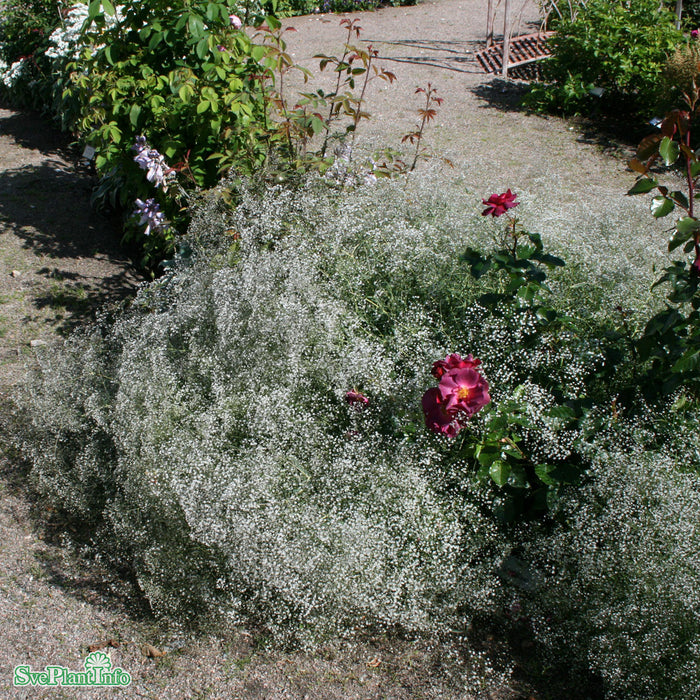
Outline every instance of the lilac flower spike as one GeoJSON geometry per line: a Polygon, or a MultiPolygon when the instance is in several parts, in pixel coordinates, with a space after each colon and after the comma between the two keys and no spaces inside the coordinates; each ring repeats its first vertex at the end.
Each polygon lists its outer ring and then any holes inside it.
{"type": "Polygon", "coordinates": [[[157,187],[162,187],[163,191],[167,191],[166,175],[171,168],[165,163],[164,156],[155,149],[148,148],[145,137],[139,136],[132,148],[137,151],[134,161],[138,164],[140,168],[147,171],[146,178],[157,187]]]}
{"type": "Polygon", "coordinates": [[[140,216],[139,225],[147,224],[143,234],[148,236],[152,232],[160,232],[166,229],[165,215],[160,210],[159,205],[152,197],[143,202],[140,198],[135,200],[136,207],[133,213],[134,216],[140,216]]]}

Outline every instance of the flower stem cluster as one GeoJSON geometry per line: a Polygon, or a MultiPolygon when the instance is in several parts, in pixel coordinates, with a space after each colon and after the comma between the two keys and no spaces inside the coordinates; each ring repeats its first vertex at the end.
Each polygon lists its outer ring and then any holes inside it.
{"type": "Polygon", "coordinates": [[[489,385],[477,369],[481,362],[470,354],[464,359],[459,354],[454,353],[434,363],[431,373],[439,380],[439,385],[426,391],[422,399],[422,405],[425,417],[426,425],[432,431],[452,437],[456,436],[469,418],[490,402],[489,385]]]}

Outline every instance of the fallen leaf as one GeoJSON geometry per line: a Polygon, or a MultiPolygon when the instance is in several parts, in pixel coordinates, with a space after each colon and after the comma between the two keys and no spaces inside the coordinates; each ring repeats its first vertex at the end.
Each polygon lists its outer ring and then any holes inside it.
{"type": "Polygon", "coordinates": [[[107,647],[119,648],[119,643],[115,640],[111,638],[103,642],[92,644],[88,646],[88,651],[91,653],[103,649],[107,647]]]}
{"type": "Polygon", "coordinates": [[[148,644],[144,644],[141,648],[142,653],[147,657],[152,658],[160,658],[165,656],[165,652],[161,651],[154,647],[148,644]]]}
{"type": "Polygon", "coordinates": [[[377,657],[376,657],[368,661],[366,665],[371,668],[375,668],[379,667],[381,663],[381,659],[377,657]]]}

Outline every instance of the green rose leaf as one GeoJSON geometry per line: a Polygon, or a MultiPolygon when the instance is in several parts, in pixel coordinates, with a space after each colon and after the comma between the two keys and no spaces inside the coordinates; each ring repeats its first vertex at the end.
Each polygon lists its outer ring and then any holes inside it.
{"type": "Polygon", "coordinates": [[[506,462],[500,460],[496,460],[490,465],[489,474],[492,480],[499,486],[505,485],[511,472],[511,466],[506,462]]]}
{"type": "Polygon", "coordinates": [[[692,237],[693,229],[687,230],[681,230],[681,223],[685,219],[681,219],[678,223],[678,226],[669,239],[668,247],[668,251],[671,252],[685,243],[688,239],[692,237]]]}
{"type": "Polygon", "coordinates": [[[680,153],[680,147],[678,143],[667,136],[664,136],[659,146],[659,153],[667,166],[672,165],[677,160],[680,153]]]}
{"type": "Polygon", "coordinates": [[[682,208],[688,209],[689,205],[688,199],[686,195],[681,191],[672,191],[669,196],[672,198],[675,203],[679,204],[682,208]]]}
{"type": "Polygon", "coordinates": [[[657,185],[657,181],[652,178],[642,178],[637,181],[633,187],[628,191],[628,195],[630,195],[646,193],[654,189],[657,185]]]}
{"type": "Polygon", "coordinates": [[[684,217],[679,220],[676,227],[678,232],[683,234],[690,233],[695,231],[700,230],[700,222],[697,218],[693,217],[684,217]]]}
{"type": "Polygon", "coordinates": [[[665,216],[672,212],[675,207],[675,205],[673,201],[667,197],[661,196],[657,196],[652,199],[650,207],[652,215],[656,218],[660,218],[665,216]]]}

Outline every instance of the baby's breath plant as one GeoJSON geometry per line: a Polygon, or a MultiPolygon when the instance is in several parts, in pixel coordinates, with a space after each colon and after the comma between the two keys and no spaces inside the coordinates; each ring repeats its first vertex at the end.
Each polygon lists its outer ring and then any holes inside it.
{"type": "Polygon", "coordinates": [[[560,514],[568,526],[549,533],[538,530],[532,533],[524,557],[533,564],[531,573],[536,585],[529,591],[519,590],[517,596],[523,617],[529,621],[545,652],[539,663],[551,669],[551,676],[567,674],[570,683],[580,684],[586,676],[597,678],[606,698],[692,698],[700,693],[700,570],[696,559],[700,546],[700,486],[697,432],[688,430],[698,416],[668,405],[646,409],[641,416],[613,419],[584,445],[591,462],[587,484],[559,504],[560,514]]]}
{"type": "MultiPolygon", "coordinates": [[[[697,682],[696,649],[697,442],[691,396],[677,397],[673,410],[622,401],[614,378],[625,357],[608,366],[611,326],[585,306],[601,298],[581,291],[581,269],[590,262],[580,253],[575,276],[544,253],[542,241],[511,218],[496,241],[474,198],[430,173],[343,190],[321,175],[301,179],[295,187],[225,181],[196,208],[187,241],[192,253],[179,259],[161,279],[142,288],[129,310],[71,338],[60,352],[44,351],[26,399],[21,441],[34,483],[59,507],[88,527],[96,544],[129,566],[155,611],[195,622],[208,617],[253,624],[280,640],[313,643],[323,636],[393,628],[416,633],[466,631],[471,621],[492,618],[504,626],[506,603],[520,606],[519,627],[535,635],[539,669],[554,668],[554,661],[600,679],[605,697],[692,697],[697,682]],[[421,401],[439,378],[438,365],[457,388],[441,392],[463,415],[457,437],[431,432],[421,401]]],[[[485,199],[486,213],[513,210],[517,196],[508,192],[485,199]]]]}

